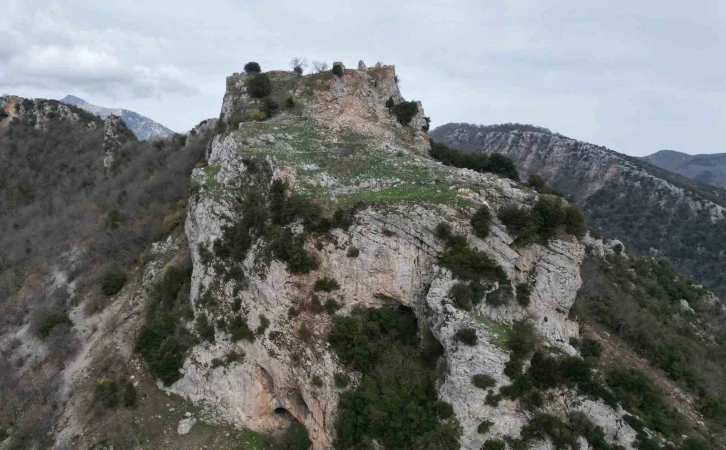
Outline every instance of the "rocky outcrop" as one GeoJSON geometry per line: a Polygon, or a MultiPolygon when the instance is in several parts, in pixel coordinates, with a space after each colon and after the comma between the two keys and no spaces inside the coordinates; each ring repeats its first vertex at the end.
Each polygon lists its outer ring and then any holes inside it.
{"type": "Polygon", "coordinates": [[[173,131],[149,118],[129,110],[117,108],[109,108],[93,105],[80,98],[69,95],[60,100],[61,103],[72,105],[105,119],[111,116],[118,116],[139,140],[150,140],[167,138],[173,135],[173,131]]]}
{"type": "MultiPolygon", "coordinates": [[[[257,330],[254,340],[233,340],[227,332],[217,327],[214,342],[197,345],[184,365],[182,378],[168,389],[203,406],[219,421],[264,432],[280,433],[292,419],[304,424],[317,450],[331,447],[340,391],[334,384],[333,373],[343,372],[355,380],[357,375],[341,364],[326,342],[332,319],[327,315],[310,312],[310,300],[314,293],[322,303],[331,298],[340,304],[339,314],[348,314],[355,306],[385,306],[393,303],[412,309],[443,346],[445,374],[439,386],[439,397],[451,403],[463,430],[463,449],[479,449],[486,438],[517,435],[529,416],[515,401],[502,401],[497,407],[485,404],[486,392],[471,385],[472,374],[489,373],[501,387],[511,381],[502,373],[509,354],[494,337],[496,326],[510,326],[515,320],[530,319],[547,345],[573,355],[569,342],[580,330],[567,316],[580,286],[579,267],[584,255],[584,244],[571,237],[514,249],[513,239],[495,218],[490,236],[483,240],[473,236],[468,219],[482,203],[494,210],[511,203],[532,204],[537,196],[509,180],[464,169],[445,167],[421,154],[429,141],[419,123],[402,128],[383,105],[388,98],[401,99],[392,66],[360,67],[358,71],[346,69],[342,78],[323,73],[300,78],[284,73],[270,73],[273,84],[280,83],[300,107],[263,122],[242,122],[238,128],[216,136],[208,154],[208,167],[195,169],[186,227],[193,263],[191,302],[197,314],[206,313],[212,323],[243,313],[251,330],[257,330]],[[219,264],[228,264],[210,255],[224,233],[224,226],[246,214],[233,206],[237,190],[244,185],[259,193],[267,192],[275,179],[285,181],[292,192],[316,192],[317,198],[343,202],[374,198],[379,201],[357,211],[350,227],[334,228],[325,239],[307,238],[305,248],[318,259],[318,267],[309,274],[292,274],[284,263],[265,258],[265,242],[255,242],[242,261],[235,262],[244,274],[244,283],[221,276],[219,264]],[[527,308],[512,302],[495,308],[484,302],[468,313],[453,307],[447,293],[455,281],[450,271],[440,266],[438,256],[445,248],[433,231],[442,221],[468,236],[469,245],[487,253],[501,266],[513,284],[526,283],[531,286],[531,303],[527,308]],[[481,343],[473,347],[462,346],[453,336],[463,326],[476,328],[481,343]],[[335,279],[341,288],[331,293],[313,292],[315,280],[324,277],[335,279]],[[243,360],[223,366],[214,363],[232,352],[245,354],[243,360]],[[476,432],[483,418],[494,421],[493,429],[486,435],[476,432]],[[348,248],[358,248],[357,257],[349,257],[348,248]],[[210,297],[216,300],[213,310],[207,306],[210,297]]],[[[596,411],[608,440],[629,446],[635,432],[619,422],[623,413],[566,392],[574,400],[552,408],[558,415],[570,410],[596,411]]],[[[245,74],[229,76],[221,120],[225,121],[256,102],[244,92],[245,74]]],[[[290,229],[299,234],[301,226],[293,224],[290,229]]]]}

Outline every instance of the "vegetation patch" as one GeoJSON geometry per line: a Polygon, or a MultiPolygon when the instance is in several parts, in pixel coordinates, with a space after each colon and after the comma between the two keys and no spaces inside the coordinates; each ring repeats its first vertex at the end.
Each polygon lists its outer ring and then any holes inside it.
{"type": "Polygon", "coordinates": [[[336,434],[335,449],[366,448],[374,438],[387,448],[412,448],[454,450],[459,448],[459,428],[454,418],[446,414],[446,408],[442,408],[437,399],[435,379],[435,359],[425,357],[427,351],[421,348],[417,321],[414,315],[394,311],[390,309],[356,308],[351,317],[334,317],[333,324],[328,340],[341,361],[362,374],[362,381],[355,390],[342,393],[340,398],[339,415],[336,422],[336,434]]]}
{"type": "Polygon", "coordinates": [[[331,292],[340,288],[340,287],[336,280],[328,277],[326,277],[316,280],[314,285],[314,289],[317,293],[319,291],[326,292],[331,292]]]}
{"type": "Polygon", "coordinates": [[[272,86],[271,82],[269,78],[266,74],[258,74],[246,80],[246,86],[247,92],[251,97],[260,99],[268,96],[272,91],[272,86]]]}
{"type": "Polygon", "coordinates": [[[494,153],[490,155],[484,154],[478,154],[457,150],[441,144],[432,141],[431,144],[430,156],[446,165],[461,168],[465,168],[484,173],[489,172],[504,176],[513,180],[518,181],[519,179],[516,167],[511,159],[498,153],[494,153]]]}
{"type": "Polygon", "coordinates": [[[473,346],[477,345],[478,341],[478,336],[477,338],[476,330],[472,328],[462,328],[456,332],[455,337],[456,340],[465,344],[469,346],[473,346]]]}
{"type": "Polygon", "coordinates": [[[136,343],[136,349],[145,360],[152,375],[161,379],[166,385],[170,385],[181,377],[179,370],[191,348],[197,341],[184,324],[185,320],[190,320],[194,317],[189,305],[189,298],[191,271],[191,266],[189,261],[184,267],[168,267],[161,280],[152,290],[144,324],[140,329],[136,343]]]}
{"type": "Polygon", "coordinates": [[[472,376],[472,384],[481,389],[486,390],[493,387],[497,384],[495,380],[492,376],[485,374],[477,374],[472,376]]]}
{"type": "Polygon", "coordinates": [[[54,328],[61,325],[73,326],[72,322],[66,312],[55,312],[57,313],[52,313],[45,316],[37,322],[37,332],[39,336],[43,339],[47,338],[51,333],[54,328]]]}
{"type": "Polygon", "coordinates": [[[115,295],[117,293],[123,288],[127,280],[126,274],[116,265],[110,265],[103,273],[101,277],[101,288],[104,295],[109,296],[115,295]]]}
{"type": "Polygon", "coordinates": [[[492,217],[488,206],[482,205],[471,218],[471,225],[475,235],[480,238],[483,239],[487,237],[490,231],[492,217]]]}
{"type": "Polygon", "coordinates": [[[522,244],[533,242],[539,240],[545,243],[556,235],[559,230],[581,238],[587,230],[585,219],[578,207],[558,197],[541,195],[531,209],[515,205],[506,206],[500,209],[498,213],[499,218],[513,236],[522,244]]]}
{"type": "MultiPolygon", "coordinates": [[[[631,258],[621,255],[613,255],[605,259],[587,256],[581,270],[583,285],[578,294],[572,313],[599,325],[623,339],[640,355],[646,358],[669,377],[697,395],[702,412],[713,426],[726,426],[726,386],[723,382],[723,374],[726,370],[726,355],[723,351],[726,323],[718,310],[718,304],[705,301],[706,291],[691,280],[678,274],[665,260],[648,257],[631,258]],[[687,314],[682,313],[680,300],[686,300],[695,312],[687,314]]],[[[597,353],[596,348],[584,351],[597,353]]]]}
{"type": "Polygon", "coordinates": [[[418,113],[418,107],[416,101],[405,101],[394,105],[391,109],[391,111],[396,117],[399,123],[403,125],[408,125],[416,114],[418,113]]]}

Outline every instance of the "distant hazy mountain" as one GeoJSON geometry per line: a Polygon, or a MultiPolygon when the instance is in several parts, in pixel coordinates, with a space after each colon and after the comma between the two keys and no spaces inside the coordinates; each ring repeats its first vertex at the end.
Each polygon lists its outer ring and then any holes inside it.
{"type": "Polygon", "coordinates": [[[80,98],[69,95],[60,100],[63,103],[73,105],[104,118],[113,115],[119,116],[130,130],[141,140],[147,140],[166,137],[175,133],[173,131],[154,121],[133,111],[123,109],[102,107],[91,104],[80,98]]]}
{"type": "Polygon", "coordinates": [[[700,182],[722,187],[726,187],[726,153],[692,155],[672,150],[662,150],[651,155],[643,157],[644,160],[654,165],[700,182]]]}

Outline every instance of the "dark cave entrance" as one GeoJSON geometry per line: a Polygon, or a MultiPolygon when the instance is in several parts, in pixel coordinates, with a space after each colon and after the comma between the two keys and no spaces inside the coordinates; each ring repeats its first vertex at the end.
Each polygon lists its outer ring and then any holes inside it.
{"type": "Polygon", "coordinates": [[[293,421],[297,421],[295,418],[286,408],[282,407],[278,407],[274,409],[274,412],[276,416],[291,422],[293,421]]]}

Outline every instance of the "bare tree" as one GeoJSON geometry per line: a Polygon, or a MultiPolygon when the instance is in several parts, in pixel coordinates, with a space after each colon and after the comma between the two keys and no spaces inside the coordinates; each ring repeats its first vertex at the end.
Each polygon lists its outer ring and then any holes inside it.
{"type": "Polygon", "coordinates": [[[303,74],[304,70],[307,66],[307,61],[308,60],[295,57],[290,61],[290,65],[292,66],[294,72],[295,72],[299,75],[303,74]]]}
{"type": "Polygon", "coordinates": [[[313,61],[312,65],[315,72],[316,73],[320,73],[325,71],[328,70],[328,65],[326,62],[318,61],[313,61]]]}

